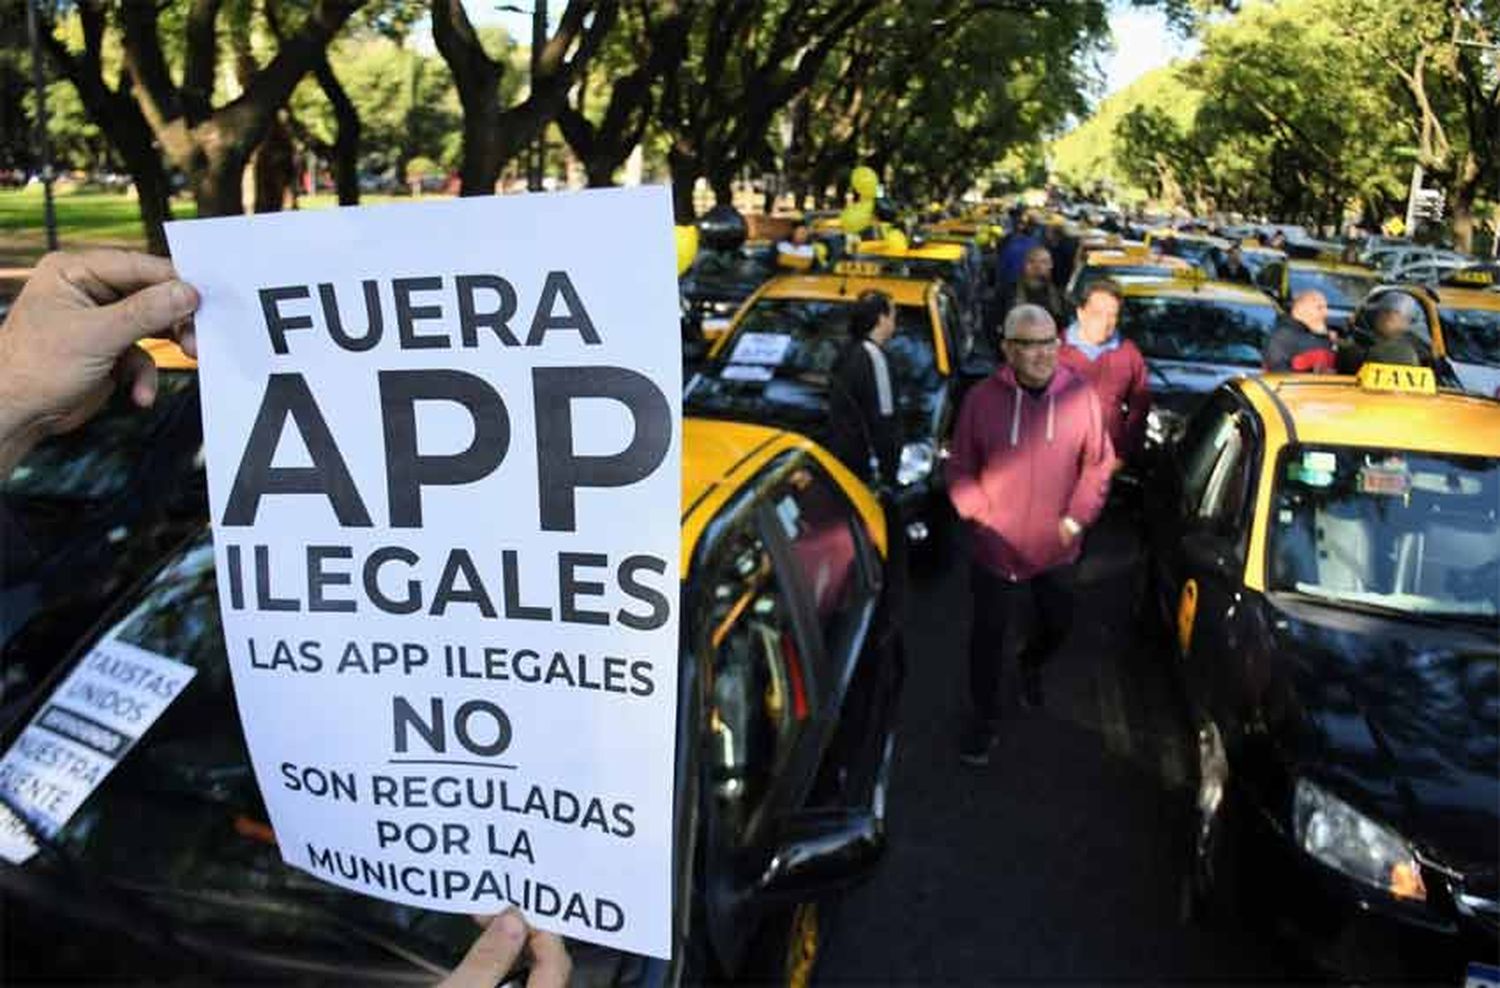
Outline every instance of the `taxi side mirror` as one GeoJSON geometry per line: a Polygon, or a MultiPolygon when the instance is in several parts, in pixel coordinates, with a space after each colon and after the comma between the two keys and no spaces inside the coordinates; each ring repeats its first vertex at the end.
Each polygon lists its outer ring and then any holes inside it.
{"type": "Polygon", "coordinates": [[[846,887],[868,877],[884,851],[886,841],[883,820],[873,810],[834,810],[801,811],[783,819],[769,864],[756,881],[756,895],[798,902],[846,887]]]}

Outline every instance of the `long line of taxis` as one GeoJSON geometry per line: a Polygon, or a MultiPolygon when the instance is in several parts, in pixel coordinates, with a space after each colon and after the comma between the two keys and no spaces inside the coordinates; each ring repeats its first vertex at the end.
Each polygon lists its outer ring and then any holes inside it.
{"type": "Polygon", "coordinates": [[[1189,423],[1160,482],[1151,536],[1155,599],[1176,640],[1174,648],[1197,734],[1200,778],[1191,888],[1194,901],[1255,903],[1345,977],[1413,977],[1462,984],[1467,962],[1494,963],[1500,955],[1500,401],[1439,390],[1429,368],[1367,364],[1357,376],[1294,375],[1237,378],[1222,385],[1189,423]]]}
{"type": "MultiPolygon", "coordinates": [[[[883,848],[885,792],[900,675],[899,617],[891,612],[884,513],[867,489],[832,456],[803,436],[751,425],[688,419],[684,424],[680,577],[684,623],[680,668],[674,848],[677,910],[673,958],[662,962],[574,944],[575,984],[673,985],[742,978],[803,988],[811,977],[821,943],[820,900],[869,871],[883,848]]],[[[0,863],[0,919],[7,944],[46,944],[46,949],[7,952],[7,980],[63,979],[78,983],[150,978],[192,984],[221,980],[427,984],[442,976],[474,939],[468,917],[407,908],[334,888],[283,864],[245,749],[230,684],[205,507],[199,526],[141,587],[105,612],[26,705],[0,724],[0,748],[9,749],[45,703],[69,703],[52,692],[100,640],[116,638],[194,666],[196,676],[60,831],[32,835],[43,851],[21,867],[0,863]]],[[[17,794],[0,785],[0,801],[25,816],[17,794]]]]}
{"type": "Polygon", "coordinates": [[[910,538],[917,543],[932,539],[947,514],[938,462],[956,416],[961,392],[960,365],[971,346],[956,293],[942,280],[888,276],[875,260],[847,262],[841,270],[824,274],[783,276],[770,280],[751,296],[685,389],[685,409],[697,416],[772,423],[819,437],[829,425],[829,375],[847,339],[847,321],[854,302],[865,290],[881,290],[893,299],[897,314],[896,334],[886,345],[894,385],[901,446],[895,503],[910,538]]]}

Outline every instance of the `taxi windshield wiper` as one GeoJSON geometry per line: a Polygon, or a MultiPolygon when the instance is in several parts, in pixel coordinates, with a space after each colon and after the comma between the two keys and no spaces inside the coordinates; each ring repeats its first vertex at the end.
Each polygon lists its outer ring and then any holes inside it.
{"type": "Polygon", "coordinates": [[[1431,624],[1450,623],[1456,621],[1486,625],[1494,624],[1500,616],[1480,613],[1413,609],[1384,604],[1364,598],[1345,596],[1334,593],[1321,593],[1307,590],[1285,588],[1280,592],[1297,599],[1326,606],[1334,606],[1377,616],[1385,616],[1431,624]]]}

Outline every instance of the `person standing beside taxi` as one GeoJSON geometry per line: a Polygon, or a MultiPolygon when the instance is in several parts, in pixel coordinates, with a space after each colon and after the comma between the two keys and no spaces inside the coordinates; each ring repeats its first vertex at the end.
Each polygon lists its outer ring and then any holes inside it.
{"type": "Polygon", "coordinates": [[[1263,356],[1266,371],[1329,373],[1335,372],[1337,362],[1334,338],[1327,323],[1328,308],[1326,298],[1320,291],[1308,290],[1295,296],[1288,316],[1280,317],[1266,344],[1263,356]]]}
{"type": "Polygon", "coordinates": [[[1105,425],[1119,462],[1131,459],[1143,448],[1151,395],[1145,359],[1136,344],[1117,335],[1117,327],[1123,296],[1119,287],[1111,279],[1101,279],[1088,284],[1077,308],[1075,320],[1067,329],[1065,344],[1059,349],[1058,362],[1088,380],[1098,394],[1105,425]]]}
{"type": "Polygon", "coordinates": [[[969,523],[974,548],[971,575],[973,614],[969,648],[972,712],[961,741],[960,760],[969,765],[987,764],[996,736],[999,665],[1007,624],[1029,607],[1035,610],[1038,628],[1020,653],[1023,700],[1030,706],[1042,705],[1041,666],[1064,640],[1073,612],[1072,569],[1079,556],[1083,531],[1097,519],[1105,503],[1114,456],[1098,397],[1086,380],[1058,363],[1059,337],[1054,319],[1040,306],[1022,304],[1007,314],[1001,331],[1005,365],[970,391],[962,407],[946,472],[949,495],[958,515],[969,523]]]}
{"type": "Polygon", "coordinates": [[[896,334],[896,308],[890,296],[876,289],[862,293],[851,308],[848,327],[849,339],[830,375],[830,422],[826,445],[854,474],[869,483],[895,486],[899,457],[896,385],[883,347],[896,334]]]}

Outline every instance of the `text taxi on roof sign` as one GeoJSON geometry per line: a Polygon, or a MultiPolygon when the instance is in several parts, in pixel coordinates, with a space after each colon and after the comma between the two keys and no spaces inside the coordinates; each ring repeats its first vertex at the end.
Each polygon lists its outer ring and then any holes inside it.
{"type": "MultiPolygon", "coordinates": [[[[666,984],[745,978],[805,986],[818,957],[822,897],[868,872],[885,846],[883,810],[899,679],[896,618],[886,604],[886,526],[876,500],[830,454],[801,436],[754,426],[688,419],[684,425],[680,577],[685,625],[679,682],[660,682],[649,665],[615,669],[607,657],[555,653],[521,640],[452,657],[394,648],[366,654],[366,676],[392,675],[400,664],[453,662],[459,673],[510,691],[666,690],[678,697],[675,941],[670,960],[633,957],[583,942],[570,945],[578,979],[666,984]]],[[[404,984],[439,976],[474,939],[468,917],[403,907],[325,885],[282,863],[237,721],[221,624],[210,532],[205,528],[76,646],[33,700],[0,727],[0,743],[13,754],[34,714],[64,708],[60,729],[86,724],[89,711],[71,708],[107,697],[58,697],[61,685],[108,641],[162,655],[191,668],[191,678],[133,749],[103,778],[66,777],[47,784],[87,788],[73,818],[50,836],[31,833],[44,850],[22,866],[0,863],[0,885],[12,934],[56,946],[29,959],[52,967],[11,975],[99,979],[153,972],[228,979],[358,977],[363,984],[404,984]]],[[[519,835],[532,828],[629,828],[632,809],[605,796],[472,775],[402,777],[398,767],[385,788],[442,810],[459,802],[490,807],[496,817],[487,853],[526,856],[519,835]]],[[[475,901],[474,912],[492,912],[514,902],[535,918],[576,906],[566,892],[515,874],[500,884],[507,901],[475,901]]],[[[446,878],[433,867],[374,873],[414,894],[446,878]]],[[[549,610],[571,605],[522,571],[516,597],[549,610]]],[[[293,785],[335,790],[339,777],[309,766],[282,766],[293,785]]],[[[24,819],[36,786],[4,786],[4,801],[24,819]]],[[[412,825],[392,841],[439,840],[438,828],[412,825]]],[[[439,586],[412,584],[422,609],[439,607],[439,586]]],[[[609,924],[619,917],[601,901],[589,921],[609,924]]],[[[328,867],[345,871],[363,866],[330,853],[328,867]]],[[[287,661],[330,663],[333,655],[296,654],[287,661]]],[[[305,599],[308,589],[279,585],[275,592],[305,599]]]]}
{"type": "Polygon", "coordinates": [[[1154,597],[1168,628],[1198,737],[1200,822],[1194,841],[1193,899],[1201,907],[1272,910],[1305,936],[1314,954],[1348,978],[1420,978],[1458,984],[1467,961],[1495,958],[1500,942],[1500,722],[1500,479],[1500,402],[1442,390],[1430,368],[1366,364],[1359,376],[1281,375],[1238,378],[1222,385],[1190,422],[1161,478],[1156,502],[1164,507],[1151,532],[1154,597]]]}
{"type": "Polygon", "coordinates": [[[884,261],[869,259],[840,262],[834,274],[777,277],[760,288],[745,304],[729,330],[685,388],[684,403],[691,415],[773,423],[820,437],[829,429],[830,373],[847,339],[847,322],[854,303],[864,291],[880,290],[894,300],[897,316],[896,334],[886,346],[894,387],[900,450],[896,504],[913,543],[942,546],[937,527],[949,516],[938,464],[957,414],[961,383],[958,366],[972,348],[954,291],[943,281],[885,275],[884,261]]]}

